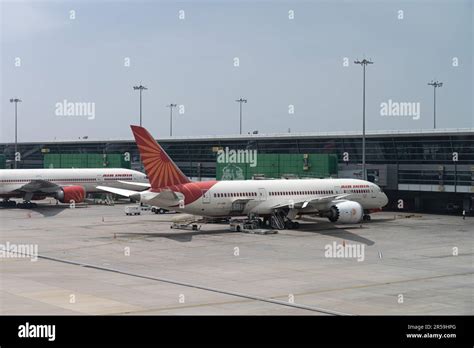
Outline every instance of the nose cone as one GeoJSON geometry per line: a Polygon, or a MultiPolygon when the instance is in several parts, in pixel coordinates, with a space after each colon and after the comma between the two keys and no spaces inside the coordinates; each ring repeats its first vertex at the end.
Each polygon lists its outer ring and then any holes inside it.
{"type": "Polygon", "coordinates": [[[381,200],[381,207],[383,207],[387,205],[388,203],[388,198],[385,193],[382,192],[381,195],[382,195],[381,200]]]}

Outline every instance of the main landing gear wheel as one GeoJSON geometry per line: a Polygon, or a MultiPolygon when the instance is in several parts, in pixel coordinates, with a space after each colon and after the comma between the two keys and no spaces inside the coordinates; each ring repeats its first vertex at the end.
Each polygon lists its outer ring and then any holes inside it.
{"type": "Polygon", "coordinates": [[[6,200],[4,200],[0,202],[0,206],[2,207],[13,208],[11,207],[16,207],[17,205],[16,201],[6,200]]]}
{"type": "Polygon", "coordinates": [[[30,209],[38,207],[36,203],[28,202],[21,202],[23,203],[18,203],[17,206],[18,208],[23,209],[30,209]]]}
{"type": "Polygon", "coordinates": [[[294,222],[290,220],[286,220],[285,223],[285,228],[288,229],[297,229],[299,228],[299,224],[298,222],[294,222]]]}
{"type": "Polygon", "coordinates": [[[363,221],[371,221],[371,216],[369,214],[365,214],[364,216],[363,214],[363,221]]]}

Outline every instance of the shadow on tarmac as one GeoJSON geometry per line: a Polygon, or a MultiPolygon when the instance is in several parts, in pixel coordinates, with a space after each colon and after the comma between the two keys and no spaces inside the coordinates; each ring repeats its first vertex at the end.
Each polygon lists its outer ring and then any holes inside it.
{"type": "Polygon", "coordinates": [[[192,241],[193,236],[204,235],[213,235],[235,233],[240,233],[227,230],[220,230],[206,231],[202,230],[194,231],[188,231],[175,229],[174,232],[158,232],[156,233],[144,232],[128,233],[130,232],[120,233],[115,233],[119,237],[123,237],[127,238],[134,237],[159,238],[167,238],[179,242],[188,242],[192,241]]]}
{"type": "Polygon", "coordinates": [[[44,217],[52,217],[57,215],[66,210],[71,209],[78,209],[85,208],[88,206],[76,204],[75,208],[71,208],[68,204],[55,205],[51,205],[47,204],[49,205],[37,205],[37,207],[33,208],[28,208],[6,207],[0,207],[0,209],[11,209],[9,210],[15,209],[23,211],[27,214],[29,212],[34,212],[40,214],[44,217]]]}
{"type": "Polygon", "coordinates": [[[340,225],[335,225],[334,223],[322,221],[317,221],[310,219],[304,218],[299,219],[310,223],[300,224],[300,228],[296,231],[299,231],[309,233],[316,233],[321,235],[330,236],[359,243],[362,243],[368,246],[374,245],[375,242],[367,238],[361,236],[355,233],[350,232],[349,230],[361,230],[360,225],[347,226],[343,227],[340,225]]]}

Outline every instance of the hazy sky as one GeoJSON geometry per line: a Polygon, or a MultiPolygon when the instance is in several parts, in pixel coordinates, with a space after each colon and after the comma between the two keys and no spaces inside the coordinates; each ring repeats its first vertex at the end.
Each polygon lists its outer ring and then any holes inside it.
{"type": "Polygon", "coordinates": [[[433,88],[426,83],[435,78],[445,83],[437,90],[438,128],[474,128],[473,103],[473,1],[220,1],[159,1],[149,2],[127,1],[65,1],[1,2],[1,61],[0,142],[14,141],[14,108],[8,99],[19,96],[19,141],[74,139],[87,135],[91,139],[132,138],[128,124],[138,124],[138,93],[131,88],[140,82],[149,88],[143,95],[143,124],[157,137],[167,137],[169,133],[169,110],[165,106],[171,102],[184,106],[184,114],[174,113],[174,134],[180,136],[237,134],[239,130],[239,107],[235,100],[242,96],[249,100],[244,106],[244,132],[258,129],[260,133],[293,132],[344,131],[361,129],[362,97],[362,68],[352,62],[365,56],[375,62],[367,68],[367,130],[428,129],[433,127],[433,88]],[[381,103],[389,101],[419,103],[420,117],[381,116],[381,103]],[[95,107],[95,117],[57,115],[57,104],[65,101],[76,103],[83,102],[95,107]],[[294,105],[294,114],[289,114],[289,105],[294,105]],[[234,67],[235,58],[239,59],[240,66],[234,67]],[[345,56],[350,66],[343,66],[345,56]]]}

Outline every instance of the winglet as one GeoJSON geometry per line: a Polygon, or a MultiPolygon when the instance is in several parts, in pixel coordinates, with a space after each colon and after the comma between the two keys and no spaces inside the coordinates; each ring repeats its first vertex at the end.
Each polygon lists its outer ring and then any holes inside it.
{"type": "Polygon", "coordinates": [[[141,159],[143,163],[152,188],[155,189],[191,182],[190,181],[175,164],[168,155],[145,128],[138,126],[130,125],[135,138],[136,143],[140,153],[141,159]]]}

